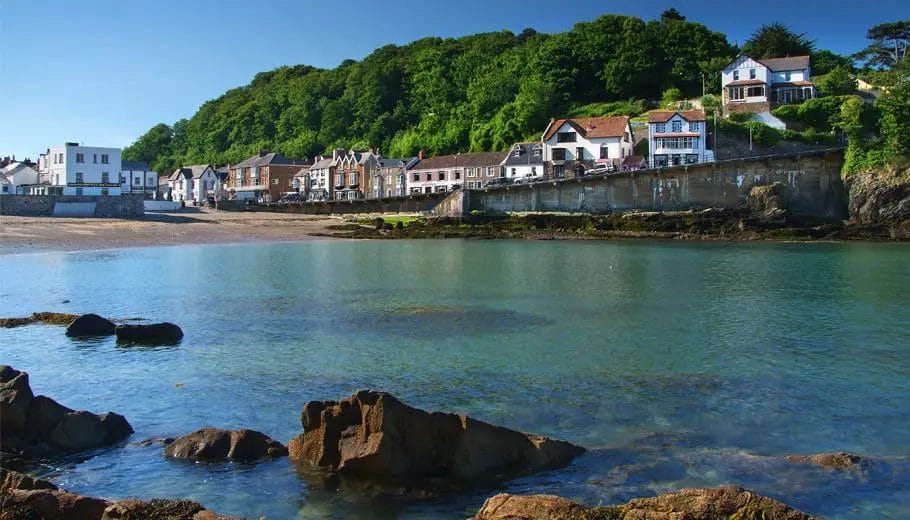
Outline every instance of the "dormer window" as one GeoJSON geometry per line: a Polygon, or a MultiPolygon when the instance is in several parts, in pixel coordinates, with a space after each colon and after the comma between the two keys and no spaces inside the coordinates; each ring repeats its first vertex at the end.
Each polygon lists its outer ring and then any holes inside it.
{"type": "Polygon", "coordinates": [[[533,155],[536,157],[540,157],[542,153],[542,150],[540,146],[536,146],[533,151],[533,155]]]}
{"type": "Polygon", "coordinates": [[[682,131],[682,122],[678,120],[676,120],[672,122],[672,132],[673,132],[677,133],[682,131]]]}
{"type": "Polygon", "coordinates": [[[734,81],[738,81],[739,79],[739,72],[738,70],[734,70],[733,73],[733,79],[734,81]]]}

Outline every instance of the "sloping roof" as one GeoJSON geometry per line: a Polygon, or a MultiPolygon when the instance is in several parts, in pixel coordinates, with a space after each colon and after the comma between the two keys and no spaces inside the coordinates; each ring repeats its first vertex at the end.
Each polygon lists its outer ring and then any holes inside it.
{"type": "Polygon", "coordinates": [[[794,81],[792,82],[787,82],[775,83],[771,86],[775,88],[780,87],[793,87],[810,86],[814,86],[813,82],[807,81],[794,81]]]}
{"type": "Polygon", "coordinates": [[[543,140],[551,139],[566,122],[574,127],[579,134],[588,139],[595,138],[599,138],[622,137],[628,127],[629,119],[627,116],[616,116],[612,117],[573,118],[563,119],[558,119],[552,122],[543,140]]]}
{"type": "Polygon", "coordinates": [[[334,161],[332,157],[328,157],[322,159],[318,161],[314,164],[304,169],[322,169],[331,167],[333,165],[334,161]]]}
{"type": "Polygon", "coordinates": [[[210,166],[211,165],[192,165],[179,168],[172,173],[168,180],[177,180],[181,175],[187,179],[197,179],[201,177],[210,166]]]}
{"type": "Polygon", "coordinates": [[[543,163],[543,147],[541,142],[530,142],[528,143],[516,143],[509,151],[505,159],[504,166],[518,165],[537,165],[543,163]],[[534,147],[541,147],[541,153],[535,156],[533,152],[534,147]],[[515,153],[516,148],[520,151],[520,155],[516,157],[515,153]]]}
{"type": "Polygon", "coordinates": [[[648,113],[648,123],[665,123],[671,119],[674,115],[678,114],[687,121],[691,121],[695,122],[700,121],[706,121],[706,116],[703,110],[687,110],[683,111],[661,110],[656,110],[648,113]]]}
{"type": "Polygon", "coordinates": [[[149,169],[148,163],[143,161],[137,161],[121,160],[121,171],[148,171],[149,169]]]}
{"type": "Polygon", "coordinates": [[[20,162],[14,162],[3,168],[2,175],[9,177],[15,176],[17,174],[22,173],[37,174],[38,172],[34,169],[24,163],[20,162]]]}
{"type": "Polygon", "coordinates": [[[416,161],[418,157],[396,158],[390,158],[380,157],[379,162],[381,168],[396,168],[407,167],[416,161]]]}
{"type": "Polygon", "coordinates": [[[298,165],[302,166],[310,164],[306,161],[290,159],[277,152],[262,152],[253,156],[238,164],[233,167],[240,168],[271,165],[298,165]]]}
{"type": "Polygon", "coordinates": [[[201,177],[205,172],[212,167],[209,165],[194,165],[187,167],[191,170],[193,179],[197,179],[201,177]]]}
{"type": "Polygon", "coordinates": [[[724,87],[737,86],[742,86],[761,85],[765,85],[764,81],[759,80],[738,80],[727,83],[724,87]]]}
{"type": "Polygon", "coordinates": [[[810,60],[810,56],[806,55],[804,56],[784,57],[755,60],[774,71],[789,71],[807,69],[809,68],[810,60]]]}
{"type": "Polygon", "coordinates": [[[499,166],[502,162],[508,152],[503,151],[501,152],[494,152],[472,153],[449,155],[430,157],[422,160],[415,165],[413,169],[420,170],[472,167],[482,167],[499,166]]]}

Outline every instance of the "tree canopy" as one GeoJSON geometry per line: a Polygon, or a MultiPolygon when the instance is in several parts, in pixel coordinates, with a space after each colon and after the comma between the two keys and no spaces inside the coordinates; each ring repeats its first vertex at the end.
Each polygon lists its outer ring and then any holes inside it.
{"type": "Polygon", "coordinates": [[[872,68],[893,68],[906,58],[908,46],[910,42],[910,20],[883,23],[870,28],[867,33],[867,38],[873,42],[866,48],[858,52],[854,57],[859,60],[865,62],[866,66],[872,68]]]}
{"type": "Polygon", "coordinates": [[[781,23],[774,23],[763,25],[749,37],[741,49],[743,53],[757,59],[763,59],[779,57],[807,55],[812,54],[815,48],[814,42],[808,39],[805,34],[797,34],[781,23]]]}

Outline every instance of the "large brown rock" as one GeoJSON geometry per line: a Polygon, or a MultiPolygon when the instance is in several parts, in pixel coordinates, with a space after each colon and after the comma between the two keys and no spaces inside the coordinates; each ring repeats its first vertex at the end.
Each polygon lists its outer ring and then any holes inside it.
{"type": "Polygon", "coordinates": [[[431,413],[408,406],[388,393],[363,390],[342,401],[310,402],[304,406],[301,417],[304,433],[290,441],[288,448],[293,459],[335,472],[362,477],[412,480],[439,479],[459,482],[503,479],[540,470],[564,466],[585,450],[569,443],[510,430],[451,413],[431,413]]]}
{"type": "Polygon", "coordinates": [[[190,434],[177,438],[165,448],[165,455],[170,457],[212,460],[228,460],[251,461],[260,459],[287,456],[288,451],[285,446],[262,433],[254,430],[244,429],[231,431],[213,428],[204,428],[190,434]]]}
{"type": "Polygon", "coordinates": [[[115,328],[115,332],[118,342],[145,345],[173,345],[179,343],[183,337],[183,332],[180,327],[172,323],[164,322],[166,323],[148,324],[128,324],[120,325],[115,328]]]}
{"type": "Polygon", "coordinates": [[[588,508],[569,500],[547,495],[521,496],[502,494],[489,498],[475,517],[475,520],[560,520],[574,519],[607,520],[728,520],[732,519],[755,520],[818,520],[813,516],[803,513],[773,499],[755,494],[737,486],[724,486],[715,488],[685,489],[651,498],[635,499],[623,505],[588,508]]]}
{"type": "Polygon", "coordinates": [[[48,489],[52,490],[59,489],[53,483],[40,479],[35,478],[28,475],[4,468],[0,467],[0,492],[5,492],[16,489],[22,490],[48,489]]]}
{"type": "Polygon", "coordinates": [[[28,380],[28,374],[6,366],[0,366],[0,434],[3,440],[2,449],[20,451],[28,455],[46,455],[56,452],[74,452],[97,448],[118,442],[134,432],[125,417],[111,412],[99,415],[85,411],[74,411],[45,396],[33,396],[28,380]]]}
{"type": "Polygon", "coordinates": [[[110,503],[103,499],[78,495],[57,489],[22,490],[14,489],[0,493],[0,519],[29,518],[37,518],[43,520],[99,520],[110,503]]]}
{"type": "Polygon", "coordinates": [[[857,455],[844,452],[836,452],[832,453],[822,453],[810,455],[791,455],[784,458],[789,462],[812,464],[839,470],[848,470],[862,467],[865,462],[863,458],[857,455]]]}
{"type": "Polygon", "coordinates": [[[187,500],[154,499],[147,501],[128,499],[110,505],[103,512],[102,520],[147,520],[156,519],[179,520],[230,520],[230,517],[222,516],[206,509],[199,503],[187,500]]]}
{"type": "Polygon", "coordinates": [[[65,334],[71,337],[80,337],[109,336],[114,335],[116,325],[112,321],[95,314],[85,314],[78,317],[68,325],[65,334]]]}

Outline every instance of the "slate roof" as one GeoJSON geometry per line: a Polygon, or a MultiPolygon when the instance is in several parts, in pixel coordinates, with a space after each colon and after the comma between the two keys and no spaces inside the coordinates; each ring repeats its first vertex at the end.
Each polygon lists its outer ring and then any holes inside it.
{"type": "Polygon", "coordinates": [[[683,111],[661,110],[656,110],[648,113],[648,123],[667,123],[674,115],[678,114],[687,121],[695,122],[700,121],[706,121],[706,116],[703,110],[687,110],[683,111]]]}
{"type": "Polygon", "coordinates": [[[810,64],[810,56],[807,55],[801,56],[774,58],[755,60],[757,61],[773,71],[790,71],[808,69],[810,64]]]}
{"type": "Polygon", "coordinates": [[[303,160],[293,160],[288,158],[277,152],[262,152],[253,156],[233,166],[235,168],[241,168],[272,165],[298,165],[303,166],[311,164],[303,160]]]}
{"type": "Polygon", "coordinates": [[[187,179],[197,179],[201,177],[208,168],[210,168],[210,165],[192,165],[179,168],[172,173],[168,180],[177,180],[181,175],[187,179]]]}
{"type": "Polygon", "coordinates": [[[519,165],[538,165],[543,164],[543,147],[541,142],[531,142],[529,143],[517,143],[509,151],[505,159],[504,166],[519,165]],[[534,155],[533,150],[535,146],[540,147],[541,151],[537,156],[534,155]],[[520,151],[520,155],[515,156],[516,146],[520,151]]]}
{"type": "Polygon", "coordinates": [[[551,124],[542,140],[548,140],[555,135],[562,126],[567,122],[576,129],[579,134],[586,139],[601,138],[622,137],[628,127],[629,119],[627,116],[616,116],[612,117],[573,118],[563,119],[557,119],[551,124]]]}
{"type": "Polygon", "coordinates": [[[143,161],[137,161],[121,160],[121,171],[148,171],[149,167],[148,163],[143,161]]]}
{"type": "Polygon", "coordinates": [[[449,155],[430,157],[422,160],[413,167],[414,170],[429,170],[453,168],[476,167],[483,167],[500,166],[508,151],[501,152],[494,152],[472,153],[449,155]]]}
{"type": "Polygon", "coordinates": [[[404,167],[406,168],[416,162],[418,158],[417,157],[397,158],[387,158],[381,157],[379,160],[380,168],[399,168],[404,167]]]}

